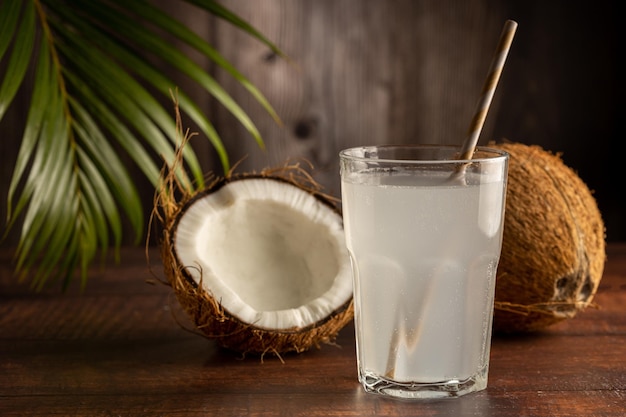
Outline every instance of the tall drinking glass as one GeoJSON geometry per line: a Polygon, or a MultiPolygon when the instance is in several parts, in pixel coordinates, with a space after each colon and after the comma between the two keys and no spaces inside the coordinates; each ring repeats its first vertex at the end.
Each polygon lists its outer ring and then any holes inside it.
{"type": "Polygon", "coordinates": [[[366,391],[407,399],[454,397],[485,389],[487,385],[496,272],[501,249],[508,163],[508,153],[479,146],[471,160],[459,160],[457,147],[416,145],[412,146],[372,146],[347,149],[340,152],[342,199],[345,234],[353,271],[358,378],[366,391]]]}

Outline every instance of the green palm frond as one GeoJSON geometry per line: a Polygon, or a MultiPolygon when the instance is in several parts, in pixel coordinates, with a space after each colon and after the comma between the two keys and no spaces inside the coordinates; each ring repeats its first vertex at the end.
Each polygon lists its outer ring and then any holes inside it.
{"type": "MultiPolygon", "coordinates": [[[[233,114],[262,148],[263,140],[252,120],[215,79],[168,40],[174,38],[197,50],[231,75],[280,123],[278,116],[260,91],[204,40],[180,22],[144,0],[3,0],[0,4],[0,61],[6,62],[0,85],[0,122],[27,76],[32,73],[33,89],[25,127],[9,188],[6,233],[21,221],[21,233],[16,256],[16,267],[19,277],[31,276],[33,288],[41,289],[47,282],[60,280],[65,288],[78,269],[84,286],[88,267],[98,253],[105,254],[110,247],[118,251],[122,241],[122,216],[128,219],[139,240],[144,228],[143,208],[136,188],[117,149],[123,149],[153,184],[157,185],[161,163],[151,155],[158,154],[168,163],[173,162],[179,138],[173,113],[162,106],[159,99],[168,98],[176,90],[177,104],[214,146],[225,173],[230,169],[229,159],[218,133],[198,105],[153,63],[160,62],[192,80],[233,114]]],[[[259,40],[281,56],[279,49],[247,23],[215,1],[205,0],[182,0],[227,21],[259,40]]],[[[186,170],[178,172],[181,182],[190,187],[202,187],[204,175],[191,146],[184,150],[186,170]]]]}

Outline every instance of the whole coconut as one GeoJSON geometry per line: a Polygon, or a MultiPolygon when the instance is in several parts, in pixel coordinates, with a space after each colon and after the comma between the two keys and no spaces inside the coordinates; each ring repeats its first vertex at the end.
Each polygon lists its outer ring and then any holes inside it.
{"type": "Polygon", "coordinates": [[[494,321],[494,331],[511,333],[539,330],[562,320],[571,318],[590,305],[600,282],[605,262],[605,230],[601,214],[589,188],[573,170],[564,164],[559,155],[552,154],[538,146],[531,146],[518,143],[491,144],[491,146],[507,151],[510,155],[505,219],[502,251],[497,273],[494,321]]]}

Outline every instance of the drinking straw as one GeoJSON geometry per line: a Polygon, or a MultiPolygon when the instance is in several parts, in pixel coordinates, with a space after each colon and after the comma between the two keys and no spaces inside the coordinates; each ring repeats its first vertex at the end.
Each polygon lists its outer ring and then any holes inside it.
{"type": "Polygon", "coordinates": [[[506,20],[502,33],[491,63],[476,109],[462,146],[460,155],[458,159],[471,159],[479,138],[481,132],[493,97],[516,30],[518,25],[514,20],[506,20]]]}
{"type": "MultiPolygon", "coordinates": [[[[471,158],[473,154],[499,80],[518,24],[512,20],[507,20],[504,26],[487,75],[476,109],[462,146],[460,155],[458,159],[466,160],[471,158]]],[[[390,349],[387,362],[387,367],[385,376],[391,379],[395,377],[396,366],[399,344],[402,341],[406,342],[406,336],[404,333],[404,328],[400,327],[390,343],[390,349]]],[[[451,179],[458,180],[463,174],[465,170],[464,164],[456,172],[452,174],[451,179]]]]}

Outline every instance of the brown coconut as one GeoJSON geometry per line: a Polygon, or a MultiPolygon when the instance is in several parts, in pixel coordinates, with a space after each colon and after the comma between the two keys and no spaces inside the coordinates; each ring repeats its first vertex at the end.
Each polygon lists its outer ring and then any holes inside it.
{"type": "MultiPolygon", "coordinates": [[[[187,209],[196,201],[236,182],[259,179],[288,185],[295,190],[305,191],[321,204],[330,207],[341,223],[341,213],[332,199],[320,192],[320,188],[305,171],[297,165],[255,173],[250,173],[214,178],[205,189],[194,192],[189,191],[176,180],[172,170],[166,170],[165,179],[155,201],[156,213],[163,228],[161,244],[161,254],[166,277],[180,304],[192,320],[199,332],[216,341],[219,346],[243,354],[264,354],[268,353],[278,355],[288,352],[302,352],[325,343],[333,343],[339,331],[353,319],[352,295],[328,315],[321,317],[315,322],[305,327],[298,327],[279,329],[263,327],[254,322],[243,321],[236,315],[223,306],[223,301],[215,296],[212,291],[203,284],[203,278],[197,279],[197,273],[204,274],[196,266],[182,263],[175,247],[178,222],[187,209]]],[[[271,245],[275,243],[269,240],[258,244],[271,245]]],[[[250,276],[245,279],[254,280],[259,276],[250,276]]],[[[349,261],[346,256],[346,260],[349,269],[349,261]]]]}
{"type": "Polygon", "coordinates": [[[494,321],[494,332],[522,332],[538,330],[563,320],[571,318],[591,304],[602,276],[605,262],[605,230],[600,211],[590,190],[577,174],[563,162],[559,155],[552,154],[538,146],[531,146],[518,143],[491,144],[491,146],[507,151],[510,155],[505,219],[502,251],[497,273],[494,321]]]}

